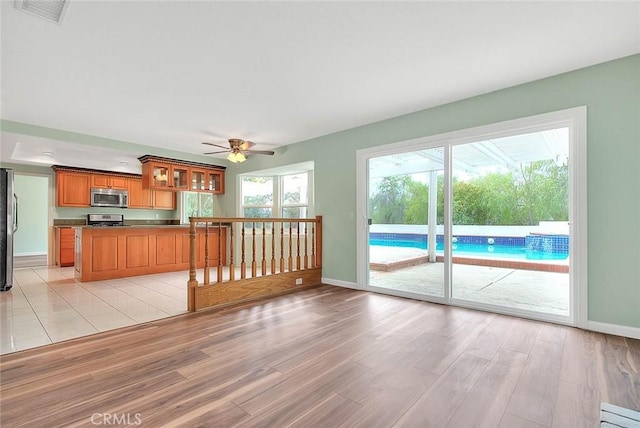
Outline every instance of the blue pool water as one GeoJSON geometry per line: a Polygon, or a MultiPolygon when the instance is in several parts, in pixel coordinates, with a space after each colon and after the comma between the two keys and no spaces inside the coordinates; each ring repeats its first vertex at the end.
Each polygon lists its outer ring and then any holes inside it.
{"type": "MultiPolygon", "coordinates": [[[[466,243],[452,243],[452,252],[453,256],[486,258],[493,259],[528,260],[566,260],[568,257],[568,252],[549,252],[529,250],[524,246],[506,245],[494,245],[466,243]]],[[[427,250],[427,243],[413,240],[389,239],[380,239],[372,238],[369,245],[393,247],[416,248],[427,250]]],[[[436,246],[436,253],[443,254],[443,242],[438,242],[436,246]]]]}

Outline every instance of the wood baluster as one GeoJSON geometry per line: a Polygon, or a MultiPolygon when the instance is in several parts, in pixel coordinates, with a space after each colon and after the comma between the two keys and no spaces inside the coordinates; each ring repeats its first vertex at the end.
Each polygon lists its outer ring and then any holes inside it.
{"type": "Polygon", "coordinates": [[[222,251],[221,244],[222,246],[222,241],[221,232],[222,234],[221,222],[219,222],[218,225],[218,253],[217,276],[217,282],[220,283],[223,281],[223,272],[222,255],[222,251]]]}
{"type": "Polygon", "coordinates": [[[252,255],[251,272],[252,278],[257,276],[256,275],[257,270],[256,261],[256,237],[255,226],[256,226],[255,222],[252,222],[252,255]]]}
{"type": "Polygon", "coordinates": [[[284,272],[285,271],[284,252],[284,224],[282,221],[280,230],[281,232],[281,236],[280,241],[281,239],[280,246],[281,250],[280,265],[280,273],[284,272]]]}
{"type": "Polygon", "coordinates": [[[296,264],[296,270],[300,270],[301,268],[300,249],[300,223],[298,220],[297,225],[297,240],[296,238],[297,243],[297,247],[296,264]]]}
{"type": "Polygon", "coordinates": [[[188,311],[195,312],[195,294],[198,283],[196,277],[196,229],[194,220],[190,220],[189,239],[190,246],[189,247],[189,271],[188,292],[187,301],[188,311]]]}
{"type": "Polygon", "coordinates": [[[308,262],[308,223],[305,222],[304,225],[304,267],[305,271],[309,267],[308,262]]]}
{"type": "Polygon", "coordinates": [[[288,238],[289,243],[288,262],[288,270],[290,271],[294,271],[293,266],[292,245],[292,222],[289,222],[289,240],[288,238]]]}
{"type": "Polygon", "coordinates": [[[262,258],[261,275],[264,276],[266,275],[266,260],[265,256],[266,246],[266,225],[264,221],[262,223],[262,258]]]}
{"type": "Polygon", "coordinates": [[[208,220],[205,224],[205,229],[204,233],[205,237],[204,256],[205,260],[204,261],[204,285],[210,285],[210,276],[209,253],[209,244],[208,246],[209,238],[209,224],[208,220]]]}
{"type": "Polygon", "coordinates": [[[316,266],[315,247],[315,223],[312,223],[312,239],[311,256],[312,268],[315,268],[316,266]]]}
{"type": "Polygon", "coordinates": [[[316,223],[317,227],[316,234],[316,259],[315,257],[316,262],[315,267],[322,267],[322,216],[316,216],[316,223]]]}
{"type": "Polygon", "coordinates": [[[234,255],[234,238],[233,234],[234,226],[232,222],[229,227],[230,231],[230,245],[229,243],[230,249],[230,255],[229,276],[229,280],[234,282],[235,278],[234,255]]]}
{"type": "Polygon", "coordinates": [[[245,224],[246,223],[242,222],[241,239],[241,279],[245,279],[246,277],[246,273],[245,252],[245,224]]]}
{"type": "Polygon", "coordinates": [[[275,274],[276,272],[275,249],[275,243],[276,235],[275,237],[276,229],[275,224],[276,223],[272,222],[272,226],[271,251],[271,274],[275,274]]]}

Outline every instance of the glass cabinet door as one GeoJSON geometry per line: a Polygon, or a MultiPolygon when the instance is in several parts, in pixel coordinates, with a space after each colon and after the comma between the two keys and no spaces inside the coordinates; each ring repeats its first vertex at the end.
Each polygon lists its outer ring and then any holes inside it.
{"type": "Polygon", "coordinates": [[[218,173],[209,172],[207,175],[208,176],[207,185],[208,186],[207,190],[211,191],[215,191],[220,189],[221,185],[220,178],[220,174],[218,173]]]}
{"type": "Polygon", "coordinates": [[[177,189],[182,189],[189,190],[188,178],[189,172],[188,168],[184,168],[175,166],[172,168],[173,174],[173,187],[177,189]]]}
{"type": "Polygon", "coordinates": [[[169,187],[169,180],[170,172],[168,166],[158,165],[152,165],[153,187],[169,187]]]}
{"type": "Polygon", "coordinates": [[[199,191],[208,190],[207,185],[205,178],[205,172],[203,171],[192,169],[191,172],[191,190],[199,191]]]}

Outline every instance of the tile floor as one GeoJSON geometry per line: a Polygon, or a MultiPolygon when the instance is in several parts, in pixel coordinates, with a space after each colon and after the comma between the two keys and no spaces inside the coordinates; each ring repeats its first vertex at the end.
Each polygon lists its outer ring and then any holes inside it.
{"type": "Polygon", "coordinates": [[[80,283],[74,280],[74,267],[64,268],[44,266],[14,269],[14,284],[11,290],[0,293],[0,354],[5,354],[91,334],[186,313],[186,284],[189,276],[187,271],[133,277],[114,280],[80,283]]]}

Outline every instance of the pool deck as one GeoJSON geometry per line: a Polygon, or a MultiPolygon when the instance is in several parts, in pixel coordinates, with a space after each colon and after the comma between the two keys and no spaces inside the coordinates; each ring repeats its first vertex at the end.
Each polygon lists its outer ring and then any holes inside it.
{"type": "MultiPolygon", "coordinates": [[[[530,269],[530,263],[519,262],[528,267],[508,267],[459,263],[454,256],[453,271],[453,298],[565,316],[569,314],[569,278],[567,261],[562,264],[555,261],[548,266],[560,266],[566,268],[566,273],[550,270],[530,269]]],[[[415,248],[386,247],[370,246],[370,260],[371,266],[369,284],[378,287],[427,295],[442,296],[444,280],[444,263],[427,263],[427,251],[415,248]],[[374,268],[387,266],[387,270],[374,268]]]]}
{"type": "MultiPolygon", "coordinates": [[[[416,248],[379,246],[375,245],[370,245],[370,268],[373,270],[386,272],[426,263],[428,262],[428,254],[427,250],[416,248]]],[[[563,273],[568,273],[569,269],[568,260],[515,260],[495,258],[484,258],[480,256],[475,257],[471,256],[459,256],[453,255],[453,264],[462,264],[505,268],[563,273]]],[[[443,262],[443,256],[437,254],[436,261],[443,262]]]]}

